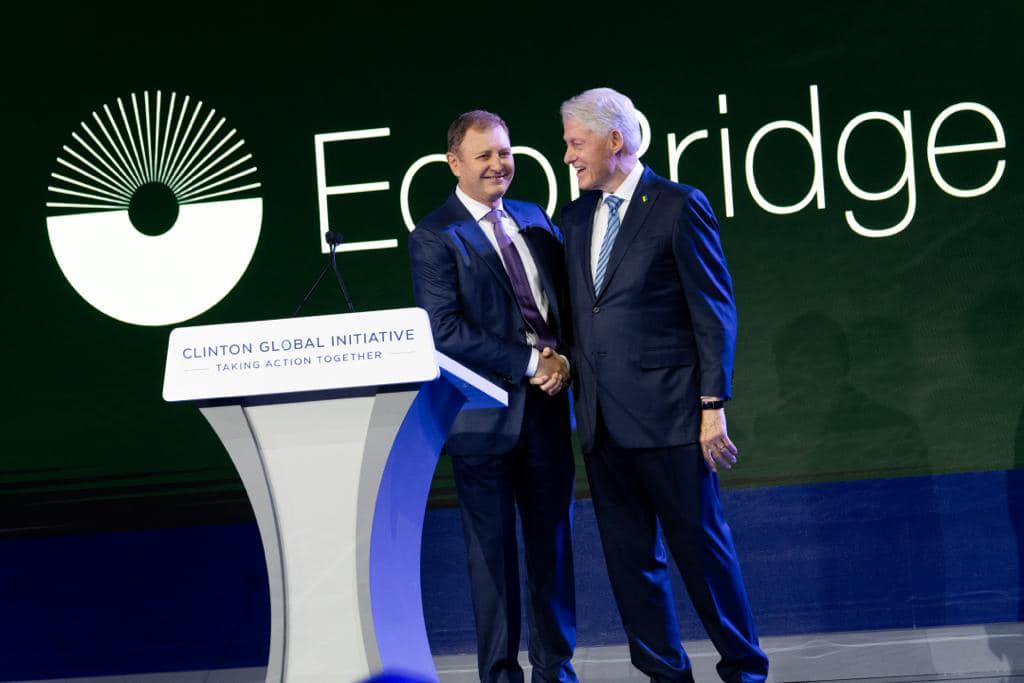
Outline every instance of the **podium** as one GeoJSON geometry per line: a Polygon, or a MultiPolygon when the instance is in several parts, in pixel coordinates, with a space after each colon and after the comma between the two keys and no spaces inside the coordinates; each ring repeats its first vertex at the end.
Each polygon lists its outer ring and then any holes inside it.
{"type": "Polygon", "coordinates": [[[437,457],[459,410],[507,406],[507,393],[435,350],[426,313],[420,308],[178,328],[171,332],[164,381],[165,401],[195,401],[230,455],[248,494],[262,539],[270,589],[271,617],[267,681],[356,681],[386,668],[437,680],[425,630],[420,585],[420,553],[425,507],[437,457]]]}

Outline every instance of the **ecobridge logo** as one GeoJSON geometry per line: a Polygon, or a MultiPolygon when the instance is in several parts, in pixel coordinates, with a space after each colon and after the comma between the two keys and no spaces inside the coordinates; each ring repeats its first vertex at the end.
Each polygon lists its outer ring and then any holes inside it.
{"type": "Polygon", "coordinates": [[[261,229],[262,211],[257,169],[244,141],[217,111],[186,95],[143,92],[101,107],[75,129],[57,157],[49,189],[47,231],[58,265],[76,291],[90,304],[107,315],[132,325],[170,325],[193,318],[216,304],[237,284],[252,258],[261,229]]]}

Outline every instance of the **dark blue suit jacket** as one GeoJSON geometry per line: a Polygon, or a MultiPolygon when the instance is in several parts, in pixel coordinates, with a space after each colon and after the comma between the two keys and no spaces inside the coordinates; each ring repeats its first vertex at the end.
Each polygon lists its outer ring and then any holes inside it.
{"type": "Polygon", "coordinates": [[[699,190],[664,179],[645,167],[610,255],[602,290],[595,297],[591,267],[591,241],[593,216],[603,193],[590,190],[562,210],[562,226],[565,231],[574,339],[573,364],[577,427],[584,450],[593,448],[597,404],[613,441],[626,448],[654,448],[699,441],[701,395],[730,397],[736,333],[736,315],[731,282],[720,243],[717,221],[706,198],[699,190]]]}
{"type": "MultiPolygon", "coordinates": [[[[447,202],[420,221],[410,235],[409,246],[415,302],[429,313],[436,348],[509,392],[509,408],[463,411],[456,419],[445,447],[452,456],[509,452],[517,442],[522,426],[526,390],[537,391],[524,376],[532,350],[526,339],[526,325],[514,298],[512,287],[500,257],[454,192],[447,202]]],[[[561,234],[541,208],[535,204],[503,199],[503,208],[517,223],[536,263],[549,304],[548,322],[559,341],[559,351],[567,356],[568,345],[561,334],[567,291],[561,234]]],[[[568,411],[566,391],[551,399],[553,409],[568,411]]]]}

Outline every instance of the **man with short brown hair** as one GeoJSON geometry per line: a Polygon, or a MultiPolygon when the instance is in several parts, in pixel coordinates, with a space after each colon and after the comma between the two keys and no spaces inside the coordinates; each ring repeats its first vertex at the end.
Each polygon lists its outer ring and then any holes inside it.
{"type": "Polygon", "coordinates": [[[523,672],[518,662],[520,607],[516,513],[518,508],[525,550],[531,681],[577,681],[570,661],[575,643],[575,599],[570,532],[574,479],[566,385],[569,378],[565,310],[566,283],[561,234],[539,205],[504,198],[515,172],[507,125],[495,114],[478,110],[463,114],[449,127],[447,161],[458,185],[444,204],[418,223],[408,239],[415,300],[429,315],[437,349],[508,391],[508,408],[471,410],[460,413],[450,430],[446,450],[451,457],[465,535],[478,644],[478,663],[481,682],[523,682],[523,672]]]}

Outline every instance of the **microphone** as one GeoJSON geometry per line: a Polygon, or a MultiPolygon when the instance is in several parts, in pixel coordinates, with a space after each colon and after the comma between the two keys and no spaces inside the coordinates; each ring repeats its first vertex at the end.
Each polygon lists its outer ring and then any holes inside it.
{"type": "Polygon", "coordinates": [[[343,242],[343,235],[339,232],[329,229],[325,234],[325,240],[330,246],[330,252],[328,260],[324,265],[315,281],[294,311],[292,317],[296,317],[318,286],[329,268],[333,268],[336,280],[350,312],[355,312],[355,308],[339,269],[336,258],[337,246],[343,242]]]}

